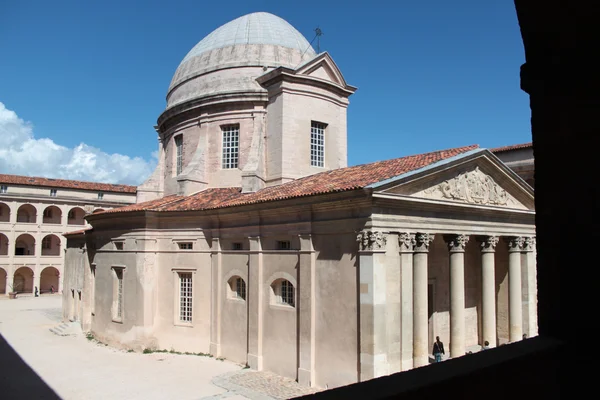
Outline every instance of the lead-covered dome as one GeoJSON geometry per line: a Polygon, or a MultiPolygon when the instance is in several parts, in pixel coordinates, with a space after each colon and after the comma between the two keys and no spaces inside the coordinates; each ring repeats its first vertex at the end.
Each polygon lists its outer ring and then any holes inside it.
{"type": "Polygon", "coordinates": [[[257,12],[240,17],[219,27],[199,42],[184,58],[177,69],[171,83],[167,97],[167,108],[192,100],[212,95],[263,90],[255,81],[256,77],[264,73],[264,67],[271,68],[282,66],[293,68],[306,61],[315,57],[316,53],[304,36],[284,19],[266,12],[257,12]]]}

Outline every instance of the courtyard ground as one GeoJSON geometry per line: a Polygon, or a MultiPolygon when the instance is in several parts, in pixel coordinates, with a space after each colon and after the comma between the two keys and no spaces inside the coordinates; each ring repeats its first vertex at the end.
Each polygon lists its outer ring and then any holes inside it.
{"type": "MultiPolygon", "coordinates": [[[[265,372],[255,372],[234,363],[203,356],[156,353],[147,354],[128,352],[112,348],[88,339],[83,333],[67,329],[61,333],[62,314],[60,294],[38,297],[22,297],[12,300],[0,295],[0,334],[8,344],[3,351],[10,346],[31,369],[63,400],[128,399],[176,399],[180,400],[191,399],[265,400],[291,398],[311,393],[316,390],[303,387],[293,381],[265,372]]],[[[24,374],[15,361],[9,362],[0,354],[3,385],[16,385],[19,380],[10,376],[18,373],[24,374]]],[[[27,381],[18,385],[28,385],[27,381]]]]}

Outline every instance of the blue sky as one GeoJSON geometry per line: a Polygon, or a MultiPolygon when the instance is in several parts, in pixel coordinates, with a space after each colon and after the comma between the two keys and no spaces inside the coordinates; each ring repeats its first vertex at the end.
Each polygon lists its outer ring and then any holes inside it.
{"type": "Polygon", "coordinates": [[[328,50],[350,84],[360,88],[350,99],[348,114],[348,163],[352,165],[475,143],[487,148],[531,141],[528,95],[519,89],[519,68],[525,59],[513,1],[440,0],[402,1],[336,1],[302,2],[261,0],[217,2],[183,0],[25,1],[8,0],[0,3],[0,173],[16,173],[137,184],[153,169],[157,140],[153,126],[164,107],[166,91],[179,62],[198,41],[224,23],[250,12],[267,11],[286,19],[311,41],[316,27],[322,28],[321,50],[328,50]]]}

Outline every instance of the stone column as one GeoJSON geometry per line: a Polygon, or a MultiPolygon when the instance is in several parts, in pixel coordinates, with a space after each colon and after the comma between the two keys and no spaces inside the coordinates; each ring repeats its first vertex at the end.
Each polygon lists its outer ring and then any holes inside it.
{"type": "Polygon", "coordinates": [[[495,347],[497,343],[496,322],[496,302],[495,279],[495,248],[500,239],[496,236],[488,236],[481,239],[482,265],[482,342],[489,341],[489,347],[495,347]]]}
{"type": "Polygon", "coordinates": [[[387,344],[386,293],[386,279],[385,250],[387,239],[385,234],[379,231],[363,230],[356,236],[359,243],[359,280],[360,302],[359,308],[360,316],[360,382],[386,375],[388,375],[387,344]]]}
{"type": "Polygon", "coordinates": [[[415,243],[413,261],[413,361],[413,366],[418,367],[423,366],[428,364],[428,347],[429,343],[428,336],[428,252],[430,243],[434,240],[434,235],[426,233],[417,233],[415,237],[415,243]]]}
{"type": "Polygon", "coordinates": [[[249,237],[250,253],[249,251],[248,292],[248,365],[255,370],[263,370],[263,311],[264,294],[263,258],[261,242],[260,236],[249,237]]]}
{"type": "Polygon", "coordinates": [[[41,293],[40,283],[41,275],[41,268],[33,268],[34,271],[33,280],[32,294],[35,294],[35,289],[37,286],[38,290],[38,293],[41,293]]]}
{"type": "Polygon", "coordinates": [[[315,382],[315,295],[315,270],[316,260],[311,235],[309,234],[299,234],[300,244],[298,278],[298,306],[299,318],[298,322],[299,340],[299,356],[298,381],[301,385],[308,386],[314,386],[315,382]]]}
{"type": "Polygon", "coordinates": [[[216,357],[220,357],[221,355],[220,341],[221,337],[221,318],[222,286],[222,251],[219,237],[213,237],[211,247],[211,321],[210,344],[210,354],[216,357]]]}
{"type": "Polygon", "coordinates": [[[522,339],[522,311],[521,272],[521,253],[524,241],[523,237],[507,237],[509,256],[509,304],[509,341],[514,342],[522,339]]]}
{"type": "Polygon", "coordinates": [[[524,325],[523,330],[529,338],[537,335],[537,295],[536,268],[535,237],[524,237],[523,251],[521,259],[522,274],[521,275],[523,280],[522,284],[523,294],[523,317],[524,325]]]}
{"type": "Polygon", "coordinates": [[[457,235],[448,235],[444,238],[447,243],[449,251],[450,285],[450,357],[459,357],[465,354],[465,286],[464,263],[464,250],[470,238],[465,235],[459,234],[457,235]]]}
{"type": "Polygon", "coordinates": [[[401,286],[400,290],[401,302],[401,320],[400,324],[401,334],[401,371],[405,371],[413,368],[413,254],[415,243],[415,234],[411,233],[399,233],[400,266],[401,286]]]}

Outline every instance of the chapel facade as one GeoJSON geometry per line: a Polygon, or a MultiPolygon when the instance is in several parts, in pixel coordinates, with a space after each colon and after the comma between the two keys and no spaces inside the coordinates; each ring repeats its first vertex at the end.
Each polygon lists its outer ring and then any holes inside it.
{"type": "Polygon", "coordinates": [[[346,165],[346,110],[353,91],[328,53],[316,54],[306,39],[286,21],[268,13],[253,13],[219,27],[195,46],[179,65],[167,94],[167,107],[157,121],[160,155],[156,171],[137,191],[138,203],[86,216],[93,229],[67,234],[64,314],[107,344],[137,350],[149,348],[205,353],[298,380],[304,385],[332,388],[426,365],[431,361],[431,348],[436,335],[446,344],[449,358],[477,351],[486,340],[493,347],[537,335],[534,189],[489,150],[473,145],[350,167],[346,165]],[[77,293],[81,300],[74,308],[71,296],[77,293]]]}

